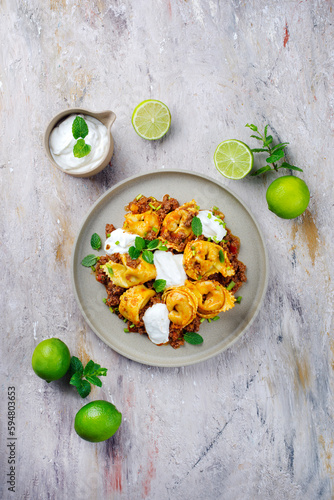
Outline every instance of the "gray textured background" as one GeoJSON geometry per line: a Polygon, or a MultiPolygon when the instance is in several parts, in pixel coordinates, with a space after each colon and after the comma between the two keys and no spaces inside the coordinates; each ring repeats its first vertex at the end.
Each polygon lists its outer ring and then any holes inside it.
{"type": "Polygon", "coordinates": [[[330,499],[333,494],[333,399],[334,337],[331,325],[333,298],[331,283],[333,228],[333,4],[329,1],[269,1],[159,0],[154,1],[0,0],[0,79],[2,215],[0,219],[2,268],[1,375],[1,467],[0,496],[5,499],[177,499],[330,499]],[[131,175],[153,169],[179,167],[220,179],[212,160],[215,148],[223,139],[238,138],[256,147],[244,125],[248,122],[270,126],[276,141],[289,141],[288,161],[305,169],[301,175],[311,189],[310,207],[303,216],[291,221],[280,220],[266,209],[265,192],[274,176],[224,182],[253,210],[267,241],[270,263],[269,287],[262,310],[242,339],[226,352],[202,364],[180,369],[151,368],[128,360],[112,351],[92,333],[81,317],[71,289],[70,256],[76,233],[89,207],[109,187],[131,175]],[[64,380],[48,385],[34,375],[30,367],[32,351],[38,342],[49,336],[59,336],[84,362],[91,358],[110,369],[101,389],[94,389],[88,399],[109,399],[123,412],[123,423],[116,435],[105,443],[93,444],[81,440],[73,430],[74,415],[83,403],[64,380]],[[113,128],[115,150],[111,165],[93,179],[74,179],[50,166],[43,151],[42,140],[47,122],[62,108],[80,106],[95,110],[112,109],[118,116],[113,128]],[[159,143],[146,142],[136,135],[130,122],[133,109],[141,101],[151,97],[163,100],[171,110],[173,124],[168,135],[159,143]],[[16,386],[17,402],[16,494],[8,492],[5,477],[7,471],[7,386],[16,386]]]}

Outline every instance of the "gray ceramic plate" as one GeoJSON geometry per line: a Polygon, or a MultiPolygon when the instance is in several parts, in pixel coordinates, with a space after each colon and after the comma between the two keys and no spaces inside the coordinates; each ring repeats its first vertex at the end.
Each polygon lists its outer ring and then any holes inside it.
{"type": "Polygon", "coordinates": [[[205,176],[183,171],[169,170],[149,173],[130,178],[118,184],[106,192],[93,206],[84,220],[75,243],[72,255],[72,280],[75,294],[81,311],[85,319],[94,332],[110,347],[127,358],[149,365],[165,367],[175,367],[194,364],[216,355],[232,345],[252,322],[260,308],[267,287],[268,263],[266,249],[261,232],[255,220],[242,201],[219,183],[205,176]],[[156,347],[145,335],[124,333],[124,323],[105,306],[102,300],[106,295],[105,288],[95,280],[91,270],[82,266],[81,261],[86,255],[94,253],[90,245],[91,234],[97,232],[105,242],[105,223],[111,223],[118,227],[122,227],[125,213],[124,206],[140,193],[160,199],[167,193],[182,203],[194,199],[204,209],[216,205],[223,211],[227,225],[235,235],[240,236],[241,244],[239,259],[246,264],[248,281],[239,291],[243,301],[231,310],[221,314],[220,320],[211,323],[203,322],[200,332],[204,339],[203,345],[185,345],[176,350],[168,345],[156,347]]]}

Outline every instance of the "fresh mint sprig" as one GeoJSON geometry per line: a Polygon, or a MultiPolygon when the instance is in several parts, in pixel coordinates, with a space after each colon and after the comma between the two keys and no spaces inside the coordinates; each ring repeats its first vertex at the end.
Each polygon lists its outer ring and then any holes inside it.
{"type": "Polygon", "coordinates": [[[102,367],[98,364],[91,360],[87,364],[84,369],[82,362],[76,357],[72,356],[70,364],[70,373],[71,375],[70,384],[75,386],[80,396],[83,398],[87,397],[91,390],[91,384],[101,387],[102,386],[102,382],[99,377],[107,375],[107,369],[102,367]]]}
{"type": "Polygon", "coordinates": [[[283,159],[285,155],[284,150],[289,143],[288,142],[280,143],[274,146],[273,145],[273,138],[271,135],[267,135],[268,124],[265,126],[263,135],[260,133],[256,125],[252,124],[246,124],[246,127],[248,127],[258,135],[251,135],[251,137],[256,139],[262,143],[262,147],[258,148],[250,149],[254,153],[260,153],[264,152],[269,155],[266,159],[267,164],[249,175],[256,176],[271,170],[275,170],[277,172],[279,168],[284,168],[303,172],[304,171],[300,168],[290,164],[288,162],[284,161],[279,165],[276,163],[283,159]]]}
{"type": "Polygon", "coordinates": [[[76,116],[72,124],[72,135],[77,141],[73,148],[73,153],[75,157],[80,158],[86,156],[90,153],[91,149],[91,145],[87,144],[84,139],[88,134],[89,132],[88,126],[85,120],[81,116],[76,116]]]}
{"type": "Polygon", "coordinates": [[[152,250],[158,250],[167,251],[167,247],[158,239],[150,240],[146,240],[138,236],[135,240],[135,245],[129,248],[129,254],[132,260],[138,259],[142,251],[142,259],[149,263],[153,263],[153,255],[152,250]]]}

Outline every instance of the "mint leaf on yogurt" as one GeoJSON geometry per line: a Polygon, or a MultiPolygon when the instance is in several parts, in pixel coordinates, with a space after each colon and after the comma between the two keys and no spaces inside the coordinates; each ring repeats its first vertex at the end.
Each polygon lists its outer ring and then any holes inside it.
{"type": "Polygon", "coordinates": [[[74,119],[72,126],[72,132],[73,136],[75,139],[84,138],[88,135],[89,131],[88,126],[86,122],[82,117],[78,116],[74,119]]]}
{"type": "Polygon", "coordinates": [[[91,150],[91,146],[87,144],[86,144],[84,139],[78,139],[78,140],[74,146],[73,149],[73,153],[75,157],[80,158],[81,158],[88,155],[89,154],[91,150]]]}

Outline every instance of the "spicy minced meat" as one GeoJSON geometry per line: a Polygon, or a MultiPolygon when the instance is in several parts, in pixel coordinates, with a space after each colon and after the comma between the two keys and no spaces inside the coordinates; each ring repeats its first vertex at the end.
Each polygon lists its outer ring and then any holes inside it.
{"type": "MultiPolygon", "coordinates": [[[[223,240],[219,244],[227,253],[230,262],[235,272],[234,276],[225,277],[219,273],[215,273],[206,279],[217,281],[227,288],[232,281],[235,283],[231,291],[234,295],[239,289],[243,283],[247,281],[245,264],[238,260],[238,256],[240,247],[240,239],[236,236],[232,234],[230,230],[226,228],[227,232],[223,240]]],[[[110,307],[122,320],[126,319],[119,312],[118,307],[121,295],[126,291],[126,289],[113,284],[109,277],[100,267],[110,261],[117,263],[122,263],[119,253],[111,255],[108,255],[100,257],[95,267],[95,274],[98,281],[105,285],[107,293],[106,305],[110,307]]],[[[162,223],[167,214],[180,206],[178,201],[166,194],[161,202],[152,197],[141,196],[139,199],[135,199],[124,208],[133,213],[143,213],[150,210],[155,210],[162,223]]],[[[175,349],[184,344],[184,333],[189,332],[198,332],[203,319],[197,315],[193,321],[184,327],[181,327],[171,322],[169,332],[169,337],[170,345],[175,349]]],[[[140,321],[136,326],[127,320],[127,329],[131,332],[137,332],[141,334],[147,334],[145,326],[142,318],[148,308],[157,303],[162,303],[162,292],[153,296],[139,314],[140,321]]],[[[174,235],[169,235],[169,241],[173,237],[173,241],[179,245],[183,246],[181,252],[183,251],[187,241],[182,242],[184,237],[181,233],[174,235]]],[[[136,268],[140,263],[139,259],[133,259],[127,254],[126,261],[128,267],[136,268]]],[[[117,228],[112,224],[107,224],[105,229],[107,237],[117,228]]],[[[224,221],[224,214],[214,207],[213,214],[224,221]]],[[[185,226],[190,226],[194,215],[190,214],[185,222],[185,226]]],[[[147,234],[146,239],[151,240],[158,237],[157,232],[151,234],[147,234]]],[[[151,280],[145,283],[146,288],[152,289],[155,280],[151,280]]],[[[201,234],[197,239],[200,240],[209,240],[201,234]]],[[[171,249],[168,250],[174,253],[181,253],[171,249]]]]}

